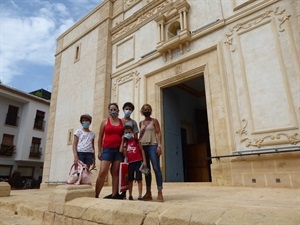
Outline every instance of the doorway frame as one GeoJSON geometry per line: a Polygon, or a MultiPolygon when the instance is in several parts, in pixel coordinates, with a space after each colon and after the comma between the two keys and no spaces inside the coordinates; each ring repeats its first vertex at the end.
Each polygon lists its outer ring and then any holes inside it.
{"type": "MultiPolygon", "coordinates": [[[[154,109],[153,112],[153,117],[157,118],[159,121],[163,121],[164,116],[163,107],[163,88],[171,87],[189,80],[196,78],[200,76],[204,76],[205,85],[206,101],[207,110],[208,118],[212,118],[212,109],[209,92],[210,93],[208,74],[208,68],[207,64],[203,64],[194,68],[190,69],[186,71],[183,71],[186,66],[188,68],[187,62],[183,62],[181,63],[177,63],[174,65],[170,65],[166,68],[163,68],[157,71],[154,71],[148,74],[145,74],[145,102],[149,103],[154,109]],[[158,82],[156,78],[155,80],[156,82],[151,81],[151,79],[154,75],[158,75],[161,78],[158,82]],[[148,95],[148,88],[150,90],[154,88],[154,94],[148,95]],[[170,74],[175,74],[171,77],[170,74]]],[[[163,154],[160,162],[164,180],[165,180],[166,176],[165,154],[163,154]]],[[[165,130],[164,123],[161,123],[161,129],[164,136],[165,130]]],[[[213,131],[213,125],[208,124],[209,128],[209,132],[213,131]]],[[[214,144],[210,138],[211,152],[214,144]]],[[[164,138],[162,138],[162,145],[164,148],[164,138]]]]}

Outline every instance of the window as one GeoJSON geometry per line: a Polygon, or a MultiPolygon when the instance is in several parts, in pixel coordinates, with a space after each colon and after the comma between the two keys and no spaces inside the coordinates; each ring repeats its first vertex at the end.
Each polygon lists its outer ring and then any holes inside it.
{"type": "Polygon", "coordinates": [[[77,45],[75,49],[75,55],[74,60],[75,62],[79,61],[80,57],[80,52],[81,48],[80,45],[77,45]]]}
{"type": "Polygon", "coordinates": [[[44,120],[45,116],[45,112],[38,110],[37,109],[36,114],[34,125],[34,129],[42,130],[43,131],[45,126],[45,122],[44,120]]]}
{"type": "Polygon", "coordinates": [[[189,20],[188,13],[190,6],[187,1],[182,1],[182,3],[173,5],[171,10],[165,13],[160,15],[156,20],[158,27],[158,34],[159,40],[157,44],[156,50],[161,53],[166,61],[169,55],[170,60],[173,58],[173,52],[179,50],[183,55],[184,50],[189,51],[190,49],[191,33],[189,29],[189,20]]]}
{"type": "Polygon", "coordinates": [[[31,145],[29,157],[34,158],[41,158],[42,153],[41,155],[41,153],[42,149],[40,148],[41,142],[41,138],[39,138],[33,137],[32,139],[32,143],[31,145]]]}
{"type": "Polygon", "coordinates": [[[67,145],[72,145],[73,136],[74,132],[73,129],[70,129],[68,132],[68,141],[67,145]]]}
{"type": "Polygon", "coordinates": [[[179,35],[181,30],[180,23],[177,21],[176,21],[172,23],[168,26],[168,39],[170,39],[174,37],[179,35]]]}
{"type": "Polygon", "coordinates": [[[17,171],[18,172],[19,172],[21,177],[23,177],[32,178],[34,173],[34,167],[30,166],[18,166],[17,171]]]}
{"type": "Polygon", "coordinates": [[[12,156],[15,152],[15,146],[13,145],[14,135],[7,134],[3,134],[1,146],[0,151],[0,156],[12,156]]]}
{"type": "Polygon", "coordinates": [[[12,166],[0,165],[0,182],[2,178],[3,179],[6,179],[10,177],[12,170],[12,166]]]}
{"type": "Polygon", "coordinates": [[[5,124],[8,125],[17,126],[18,120],[18,112],[19,108],[15,106],[9,105],[8,110],[6,117],[5,124]]]}

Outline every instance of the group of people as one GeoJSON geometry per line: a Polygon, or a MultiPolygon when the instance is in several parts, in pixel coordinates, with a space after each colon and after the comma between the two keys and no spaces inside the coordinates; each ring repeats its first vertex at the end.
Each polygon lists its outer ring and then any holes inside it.
{"type": "MultiPolygon", "coordinates": [[[[152,111],[152,107],[148,104],[144,104],[139,112],[144,116],[144,120],[140,121],[138,126],[138,123],[130,117],[135,108],[131,102],[126,102],[123,106],[124,117],[120,120],[119,115],[119,108],[117,103],[109,103],[108,108],[109,116],[101,122],[98,141],[98,159],[101,161],[100,168],[96,182],[95,193],[97,199],[104,185],[106,176],[110,171],[112,178],[112,194],[103,198],[122,199],[126,199],[126,192],[118,193],[119,171],[120,163],[126,159],[129,164],[128,170],[129,190],[129,200],[133,200],[132,192],[134,179],[138,182],[138,199],[146,201],[152,200],[151,185],[152,182],[151,165],[154,170],[158,192],[157,197],[157,201],[163,201],[163,196],[162,191],[163,187],[162,180],[162,173],[160,167],[160,157],[162,153],[162,146],[161,148],[162,138],[160,125],[157,119],[151,117],[152,111]],[[140,170],[141,164],[143,168],[149,168],[151,172],[145,175],[146,185],[146,192],[142,198],[142,174],[140,170]]],[[[80,160],[88,166],[95,166],[95,159],[96,153],[94,145],[95,135],[89,128],[93,118],[89,114],[85,114],[80,117],[80,121],[82,128],[75,131],[73,144],[74,164],[80,160]]]]}

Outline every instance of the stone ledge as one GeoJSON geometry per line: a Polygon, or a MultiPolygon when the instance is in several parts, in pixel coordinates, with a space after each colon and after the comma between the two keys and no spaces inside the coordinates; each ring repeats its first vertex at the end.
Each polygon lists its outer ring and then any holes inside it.
{"type": "Polygon", "coordinates": [[[63,214],[64,210],[64,206],[66,202],[70,201],[76,198],[87,197],[93,197],[94,199],[95,194],[94,189],[89,185],[60,185],[55,188],[51,193],[49,198],[48,209],[51,212],[59,214],[63,214]]]}
{"type": "Polygon", "coordinates": [[[227,206],[225,204],[217,208],[213,205],[208,203],[204,203],[198,206],[192,205],[188,203],[181,205],[174,205],[169,203],[147,202],[99,199],[81,198],[77,198],[65,204],[64,214],[57,218],[61,221],[70,220],[74,225],[74,221],[78,221],[87,222],[93,224],[141,224],[145,225],[162,224],[182,225],[183,224],[200,224],[204,225],[217,224],[263,224],[267,225],[280,224],[297,224],[299,221],[297,210],[288,209],[284,210],[280,209],[251,206],[243,206],[235,205],[227,206]]]}
{"type": "Polygon", "coordinates": [[[11,187],[9,183],[7,182],[0,182],[0,197],[5,197],[10,196],[11,187]]]}

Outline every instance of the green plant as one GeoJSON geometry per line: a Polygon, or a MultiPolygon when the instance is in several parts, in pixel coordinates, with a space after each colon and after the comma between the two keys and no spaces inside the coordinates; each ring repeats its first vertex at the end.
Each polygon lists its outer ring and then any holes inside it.
{"type": "Polygon", "coordinates": [[[41,91],[38,91],[33,94],[38,97],[42,97],[43,95],[41,91]]]}
{"type": "Polygon", "coordinates": [[[10,146],[8,146],[1,144],[0,153],[0,155],[7,156],[12,156],[15,152],[15,147],[14,145],[10,146]]]}

